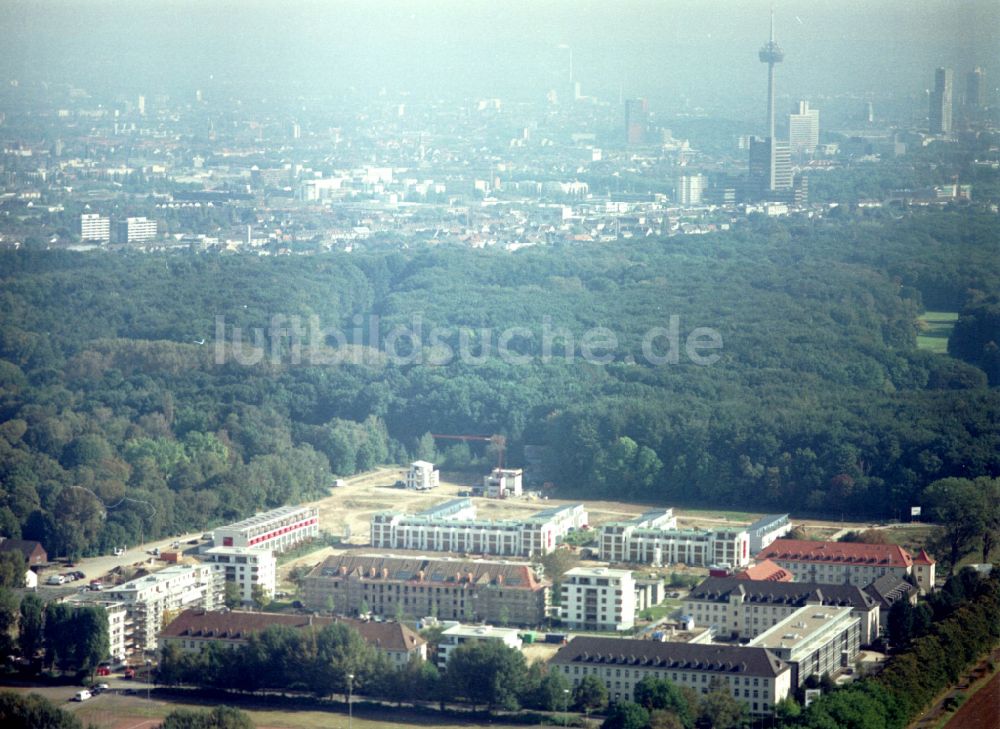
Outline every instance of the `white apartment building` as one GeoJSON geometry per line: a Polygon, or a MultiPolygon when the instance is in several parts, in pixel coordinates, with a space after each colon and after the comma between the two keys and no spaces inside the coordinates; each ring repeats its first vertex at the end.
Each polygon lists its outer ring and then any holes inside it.
{"type": "Polygon", "coordinates": [[[461,645],[472,642],[489,641],[498,641],[519,651],[522,646],[522,641],[518,634],[519,630],[511,628],[500,628],[487,625],[465,625],[459,624],[446,629],[442,634],[438,646],[437,664],[439,669],[444,669],[452,652],[461,645]]]}
{"type": "Polygon", "coordinates": [[[487,498],[500,498],[517,497],[522,495],[523,470],[519,469],[507,469],[495,468],[489,475],[485,476],[483,489],[487,498]]]}
{"type": "Polygon", "coordinates": [[[157,636],[163,625],[164,616],[191,607],[203,607],[210,610],[223,604],[223,575],[210,564],[199,563],[192,565],[175,565],[154,573],[108,589],[103,592],[102,600],[122,603],[133,630],[131,641],[125,648],[128,653],[157,649],[157,636]]]}
{"type": "Polygon", "coordinates": [[[434,464],[426,461],[413,461],[406,475],[405,483],[408,490],[428,490],[436,488],[439,484],[440,472],[434,468],[434,464]]]}
{"type": "Polygon", "coordinates": [[[751,641],[748,646],[765,648],[791,666],[793,671],[792,686],[799,687],[811,676],[822,677],[825,673],[833,676],[852,666],[860,650],[860,620],[854,615],[851,607],[807,606],[799,609],[751,641]]]}
{"type": "Polygon", "coordinates": [[[285,506],[266,512],[260,513],[239,522],[214,529],[213,546],[252,548],[273,550],[277,554],[319,535],[318,516],[318,508],[309,506],[285,506]]]}
{"type": "Polygon", "coordinates": [[[67,604],[83,606],[96,606],[102,608],[107,615],[109,636],[109,658],[113,664],[124,663],[132,652],[131,647],[133,632],[133,626],[125,604],[119,601],[100,599],[90,599],[96,593],[86,592],[72,594],[66,600],[67,604]]]}
{"type": "Polygon", "coordinates": [[[233,582],[238,586],[241,599],[246,603],[252,602],[254,598],[254,588],[259,587],[267,596],[273,596],[276,588],[276,559],[271,549],[264,549],[220,546],[210,548],[202,553],[202,559],[211,564],[223,574],[225,582],[233,582]]]}
{"type": "Polygon", "coordinates": [[[572,629],[583,630],[627,630],[634,626],[635,618],[636,594],[635,581],[630,570],[578,567],[565,572],[561,586],[561,600],[560,611],[563,622],[572,629]]]}
{"type": "Polygon", "coordinates": [[[613,523],[602,527],[600,539],[600,559],[604,561],[660,565],[679,563],[695,566],[727,565],[733,567],[744,567],[750,562],[748,531],[742,528],[723,528],[711,530],[680,530],[667,525],[673,521],[672,512],[668,518],[665,512],[656,517],[655,511],[628,522],[613,523]]]}
{"type": "Polygon", "coordinates": [[[755,555],[778,539],[789,533],[792,529],[789,514],[774,514],[763,516],[751,524],[746,528],[749,534],[750,540],[749,548],[750,554],[755,555]]]}
{"type": "Polygon", "coordinates": [[[371,523],[371,544],[375,548],[402,549],[510,556],[530,556],[534,553],[547,553],[553,551],[564,536],[570,531],[583,527],[587,522],[587,513],[582,504],[560,506],[541,511],[526,519],[489,521],[475,519],[475,507],[469,499],[456,499],[415,515],[389,511],[374,514],[371,523]]]}
{"type": "Polygon", "coordinates": [[[96,213],[85,213],[80,215],[80,236],[82,241],[88,241],[106,243],[110,242],[110,218],[96,213]]]}
{"type": "Polygon", "coordinates": [[[707,694],[714,682],[720,682],[733,697],[746,705],[752,715],[771,714],[775,704],[788,696],[792,688],[792,671],[790,666],[765,648],[688,643],[678,643],[618,638],[576,636],[549,661],[550,669],[560,671],[574,687],[587,675],[595,676],[606,685],[611,701],[634,700],[634,687],[645,677],[668,680],[678,686],[687,687],[699,694],[707,694]]]}
{"type": "Polygon", "coordinates": [[[117,223],[117,241],[120,243],[136,243],[149,241],[157,239],[157,221],[149,219],[145,217],[129,217],[124,220],[117,223]]]}

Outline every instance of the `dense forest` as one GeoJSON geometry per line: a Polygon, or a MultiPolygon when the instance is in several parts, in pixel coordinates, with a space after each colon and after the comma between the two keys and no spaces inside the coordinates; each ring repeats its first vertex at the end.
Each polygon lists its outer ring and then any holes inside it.
{"type": "Polygon", "coordinates": [[[897,517],[922,501],[924,489],[938,478],[1000,476],[1000,400],[996,294],[1000,291],[995,214],[960,208],[913,212],[842,208],[819,220],[758,218],[716,235],[508,252],[444,247],[299,257],[25,251],[0,254],[0,534],[40,539],[53,554],[84,554],[209,525],[325,493],[335,477],[420,455],[459,469],[489,457],[475,446],[435,444],[426,433],[499,433],[508,437],[510,464],[521,465],[524,444],[549,445],[548,475],[563,497],[615,496],[648,503],[737,505],[752,509],[897,517]],[[917,350],[918,316],[925,308],[960,312],[948,356],[917,350]],[[402,326],[420,336],[396,336],[402,326]]]}

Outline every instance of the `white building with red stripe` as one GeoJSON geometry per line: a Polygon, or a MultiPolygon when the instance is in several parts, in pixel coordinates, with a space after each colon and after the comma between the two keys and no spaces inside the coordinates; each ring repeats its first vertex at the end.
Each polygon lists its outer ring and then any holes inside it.
{"type": "Polygon", "coordinates": [[[213,546],[253,548],[254,549],[268,549],[278,553],[288,550],[306,540],[319,535],[318,508],[310,506],[285,506],[266,512],[257,514],[242,521],[215,529],[213,533],[213,546]]]}

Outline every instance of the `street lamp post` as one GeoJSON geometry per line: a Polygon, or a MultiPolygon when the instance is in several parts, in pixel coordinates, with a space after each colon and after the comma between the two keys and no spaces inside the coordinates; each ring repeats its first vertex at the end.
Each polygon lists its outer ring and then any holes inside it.
{"type": "Polygon", "coordinates": [[[150,699],[151,679],[151,661],[148,657],[146,660],[146,669],[147,697],[147,701],[151,700],[150,699]]]}
{"type": "Polygon", "coordinates": [[[563,720],[564,726],[568,726],[568,711],[569,689],[563,689],[564,706],[563,713],[564,713],[563,720]]]}
{"type": "Polygon", "coordinates": [[[347,676],[348,682],[348,712],[349,716],[348,729],[351,729],[352,725],[352,706],[353,684],[354,674],[348,672],[347,676]]]}

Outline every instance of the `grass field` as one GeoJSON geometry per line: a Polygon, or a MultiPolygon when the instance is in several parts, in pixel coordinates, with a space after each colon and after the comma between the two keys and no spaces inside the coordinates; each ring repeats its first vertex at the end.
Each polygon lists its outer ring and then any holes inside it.
{"type": "Polygon", "coordinates": [[[947,353],[948,339],[958,318],[958,312],[928,311],[918,317],[918,327],[921,333],[917,337],[917,347],[921,349],[943,354],[947,353]]]}
{"type": "MultiPolygon", "coordinates": [[[[202,702],[172,697],[167,701],[155,698],[149,703],[144,697],[103,694],[83,704],[65,704],[82,721],[100,729],[151,729],[159,724],[167,714],[178,709],[209,710],[219,702],[202,702]]],[[[306,709],[298,710],[282,707],[269,707],[252,699],[226,701],[247,713],[258,729],[335,729],[348,727],[348,717],[344,706],[333,704],[329,710],[306,709]]],[[[390,729],[394,727],[420,727],[431,726],[449,729],[506,726],[502,721],[495,720],[488,722],[478,719],[464,720],[456,716],[429,714],[390,709],[380,710],[367,706],[355,705],[351,726],[360,729],[390,729]]]]}

